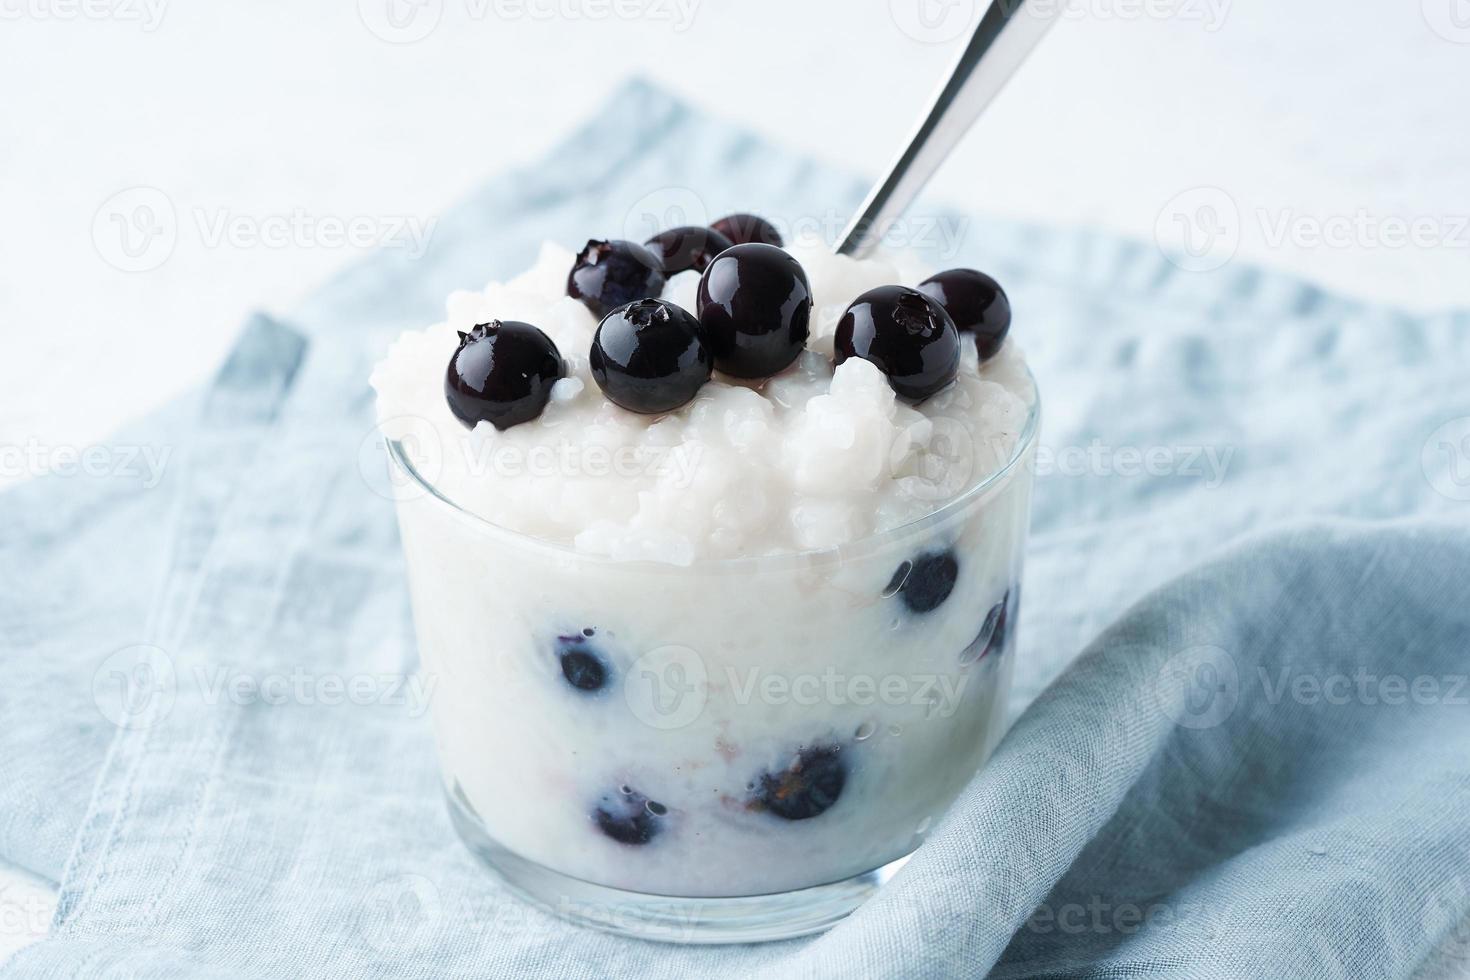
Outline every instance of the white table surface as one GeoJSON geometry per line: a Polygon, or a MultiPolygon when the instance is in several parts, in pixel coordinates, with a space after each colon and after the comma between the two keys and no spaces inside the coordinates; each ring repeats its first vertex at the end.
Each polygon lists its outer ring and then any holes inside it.
{"type": "MultiPolygon", "coordinates": [[[[618,0],[356,0],[352,1],[0,0],[0,428],[0,443],[41,446],[40,464],[5,465],[0,486],[38,474],[59,447],[83,447],[208,375],[251,309],[286,310],[310,288],[363,250],[332,241],[321,220],[365,218],[376,235],[400,215],[426,221],[499,169],[535,158],[629,73],[643,73],[713,110],[840,165],[873,173],[883,167],[948,64],[980,0],[618,0]],[[221,218],[251,234],[295,214],[318,224],[300,242],[216,241],[210,231],[221,218]],[[117,221],[159,228],[138,205],[174,213],[173,229],[130,258],[117,221]]],[[[937,200],[1046,222],[1090,224],[1146,239],[1220,230],[1204,262],[1245,261],[1281,267],[1340,290],[1423,309],[1470,305],[1470,132],[1462,108],[1470,83],[1470,0],[1292,0],[1069,0],[1068,13],[933,184],[937,200]]],[[[0,955],[44,932],[52,900],[43,883],[0,869],[0,955]]]]}

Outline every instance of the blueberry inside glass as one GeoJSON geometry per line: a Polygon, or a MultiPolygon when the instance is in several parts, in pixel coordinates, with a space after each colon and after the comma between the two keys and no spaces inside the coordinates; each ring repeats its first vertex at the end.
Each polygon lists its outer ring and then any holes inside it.
{"type": "Polygon", "coordinates": [[[1026,651],[1015,645],[1038,408],[1017,347],[980,369],[966,344],[1006,343],[1009,305],[972,270],[946,270],[915,288],[886,282],[895,265],[836,258],[799,241],[787,251],[771,224],[732,214],[709,228],[671,228],[643,244],[594,238],[578,256],[554,247],[508,290],[487,289],[483,302],[513,304],[523,320],[479,318],[476,296],[451,301],[449,320],[400,345],[375,380],[381,405],[429,423],[443,450],[439,475],[388,442],[404,493],[396,499],[423,672],[437,680],[429,707],[452,822],[474,854],[514,888],[575,919],[660,940],[733,942],[803,935],[829,926],[877,888],[885,870],[926,842],[1003,734],[1011,673],[1026,651]],[[941,501],[904,496],[903,477],[949,424],[1005,441],[993,464],[941,501]],[[623,927],[578,903],[621,909],[623,927]]]}

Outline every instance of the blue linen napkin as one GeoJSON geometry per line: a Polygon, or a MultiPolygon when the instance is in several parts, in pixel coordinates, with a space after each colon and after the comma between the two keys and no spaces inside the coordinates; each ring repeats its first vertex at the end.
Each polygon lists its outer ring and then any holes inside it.
{"type": "Polygon", "coordinates": [[[1470,961],[1470,706],[1470,560],[1466,364],[1470,314],[1413,317],[1240,265],[1206,276],[1182,272],[1151,248],[1097,234],[950,216],[968,231],[955,263],[991,269],[1012,292],[1019,337],[1041,382],[1047,412],[1017,660],[1019,720],[989,765],[887,891],[823,937],[757,947],[679,948],[620,938],[568,925],[511,897],[479,869],[453,836],[440,800],[390,503],[380,496],[366,373],[393,333],[438,319],[446,292],[517,272],[543,237],[569,244],[625,228],[631,202],[702,200],[709,209],[799,216],[852,207],[865,187],[696,112],[637,82],[537,166],[500,178],[443,217],[423,258],[387,251],[331,282],[290,319],[253,321],[215,384],[126,438],[175,450],[162,484],[38,481],[5,494],[1,653],[19,682],[0,692],[0,854],[61,881],[54,933],[7,964],[20,975],[687,976],[696,973],[799,976],[1398,976],[1430,957],[1470,961]],[[280,699],[248,684],[295,677],[307,685],[280,699]],[[364,697],[329,696],[322,680],[366,683],[364,697]]]}

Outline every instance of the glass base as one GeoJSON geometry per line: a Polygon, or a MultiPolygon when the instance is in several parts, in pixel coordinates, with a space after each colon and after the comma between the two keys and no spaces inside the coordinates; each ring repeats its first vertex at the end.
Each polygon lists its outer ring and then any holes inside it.
{"type": "Polygon", "coordinates": [[[750,943],[788,939],[823,931],[848,915],[881,888],[906,861],[905,857],[872,871],[837,882],[789,892],[747,897],[696,898],[655,895],[598,885],[557,872],[512,853],[490,837],[457,787],[446,794],[452,822],[467,847],[513,891],[542,909],[584,926],[639,939],[684,944],[750,943]]]}

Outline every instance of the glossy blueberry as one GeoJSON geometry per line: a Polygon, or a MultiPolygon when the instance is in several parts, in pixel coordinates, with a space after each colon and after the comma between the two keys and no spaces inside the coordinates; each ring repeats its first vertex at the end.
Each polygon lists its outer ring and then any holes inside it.
{"type": "Polygon", "coordinates": [[[780,771],[763,773],[753,784],[752,808],[766,811],[785,820],[803,820],[818,816],[836,803],[846,782],[847,770],[840,745],[826,745],[801,748],[788,768],[780,771]]]}
{"type": "Polygon", "coordinates": [[[1009,622],[1013,614],[1012,605],[1012,597],[1017,591],[1013,589],[1008,591],[1002,599],[988,610],[986,617],[977,636],[962,656],[962,662],[967,664],[977,662],[992,654],[1000,654],[1004,652],[1009,632],[1009,622]]]}
{"type": "Polygon", "coordinates": [[[612,309],[635,300],[660,294],[666,284],[659,257],[643,246],[629,241],[589,240],[569,273],[567,285],[567,295],[579,300],[599,319],[612,309]]]}
{"type": "Polygon", "coordinates": [[[866,359],[883,371],[897,395],[910,403],[920,402],[951,384],[957,376],[960,360],[960,339],[953,322],[936,300],[914,289],[901,286],[881,286],[863,293],[850,305],[839,322],[834,337],[835,362],[839,365],[851,357],[866,359]]]}
{"type": "Polygon", "coordinates": [[[667,813],[667,808],[627,786],[622,786],[616,792],[605,794],[593,811],[592,816],[601,831],[614,840],[627,845],[641,845],[649,843],[662,828],[662,819],[667,813]]]}
{"type": "Polygon", "coordinates": [[[645,246],[659,258],[665,275],[672,276],[680,272],[691,270],[702,272],[716,255],[736,244],[716,229],[697,226],[681,226],[664,231],[645,242],[645,246]]]}
{"type": "Polygon", "coordinates": [[[1011,326],[1012,314],[1007,294],[993,278],[977,270],[960,268],[940,272],[921,283],[917,289],[941,303],[961,333],[972,333],[981,361],[991,358],[1000,348],[1011,326]]]}
{"type": "Polygon", "coordinates": [[[718,255],[703,273],[698,287],[697,310],[703,339],[713,354],[716,369],[739,378],[770,377],[790,365],[804,348],[810,328],[812,297],[808,279],[800,264],[784,250],[771,245],[752,243],[734,246],[718,255]]]}
{"type": "Polygon", "coordinates": [[[916,613],[927,613],[938,607],[949,597],[957,580],[959,568],[957,558],[951,550],[924,553],[899,566],[883,595],[898,594],[909,609],[916,613]]]}
{"type": "Polygon", "coordinates": [[[659,299],[642,299],[613,310],[603,319],[594,337],[588,361],[592,375],[609,400],[630,411],[652,414],[671,411],[689,402],[710,378],[715,361],[701,338],[698,321],[692,314],[673,304],[659,299]]]}
{"type": "Polygon", "coordinates": [[[607,661],[597,650],[591,639],[595,631],[587,630],[580,634],[557,636],[556,652],[564,678],[574,688],[589,693],[601,690],[606,684],[610,671],[607,661]]]}
{"type": "Polygon", "coordinates": [[[467,426],[472,427],[480,421],[487,421],[502,430],[537,417],[543,411],[553,385],[565,372],[564,363],[555,345],[545,333],[528,323],[499,320],[477,325],[468,333],[459,333],[460,344],[449,363],[445,379],[445,395],[452,413],[467,426]]]}
{"type": "Polygon", "coordinates": [[[781,235],[770,222],[753,214],[743,213],[735,213],[722,218],[713,223],[712,229],[728,238],[734,244],[760,243],[779,247],[784,245],[781,235]]]}

